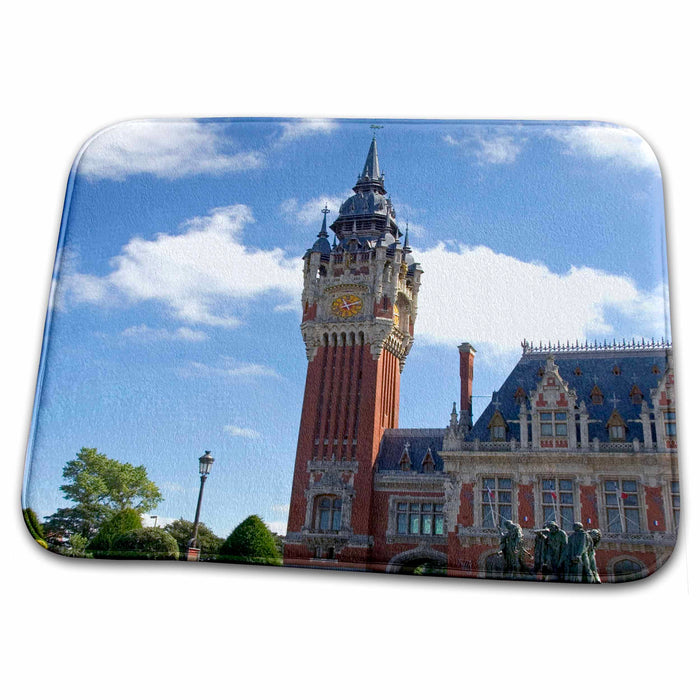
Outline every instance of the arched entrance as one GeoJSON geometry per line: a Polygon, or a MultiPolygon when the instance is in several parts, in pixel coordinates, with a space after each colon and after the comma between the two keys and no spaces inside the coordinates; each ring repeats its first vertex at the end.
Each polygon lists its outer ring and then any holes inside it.
{"type": "Polygon", "coordinates": [[[429,547],[419,547],[395,556],[389,562],[386,569],[387,573],[394,573],[415,575],[446,576],[447,559],[446,555],[429,547]]]}
{"type": "Polygon", "coordinates": [[[608,570],[612,575],[612,582],[623,582],[636,580],[642,578],[646,575],[646,570],[643,564],[638,560],[625,557],[614,560],[609,566],[608,570]]]}

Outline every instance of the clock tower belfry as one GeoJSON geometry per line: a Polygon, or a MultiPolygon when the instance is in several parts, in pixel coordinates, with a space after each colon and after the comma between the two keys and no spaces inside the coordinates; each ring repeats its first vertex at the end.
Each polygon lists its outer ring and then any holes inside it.
{"type": "Polygon", "coordinates": [[[330,226],[334,241],[330,242],[327,222],[328,208],[324,208],[322,227],[314,244],[304,255],[304,280],[301,328],[308,364],[285,548],[285,562],[364,568],[371,560],[372,537],[370,533],[373,468],[384,429],[398,427],[400,375],[412,344],[422,269],[413,259],[407,232],[401,232],[396,222],[396,214],[384,186],[384,177],[379,168],[376,138],[372,139],[364,167],[353,189],[354,194],[341,205],[337,219],[330,226]]]}

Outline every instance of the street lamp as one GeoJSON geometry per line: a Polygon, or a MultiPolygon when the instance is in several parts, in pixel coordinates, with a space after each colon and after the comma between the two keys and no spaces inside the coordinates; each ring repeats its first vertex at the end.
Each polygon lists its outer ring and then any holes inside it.
{"type": "Polygon", "coordinates": [[[196,561],[199,559],[200,549],[198,545],[197,539],[201,506],[204,484],[211,470],[212,465],[215,460],[211,455],[210,451],[206,450],[204,455],[199,458],[200,488],[193,529],[193,535],[188,544],[187,561],[196,561]]]}

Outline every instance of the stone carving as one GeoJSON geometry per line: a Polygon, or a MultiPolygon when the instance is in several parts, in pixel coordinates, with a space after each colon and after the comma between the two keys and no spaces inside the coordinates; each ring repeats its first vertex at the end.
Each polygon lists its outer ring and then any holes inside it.
{"type": "Polygon", "coordinates": [[[525,560],[527,553],[523,545],[523,533],[521,527],[509,520],[505,520],[501,531],[500,550],[503,556],[504,561],[503,572],[505,577],[513,578],[518,574],[525,573],[528,569],[525,560]]]}

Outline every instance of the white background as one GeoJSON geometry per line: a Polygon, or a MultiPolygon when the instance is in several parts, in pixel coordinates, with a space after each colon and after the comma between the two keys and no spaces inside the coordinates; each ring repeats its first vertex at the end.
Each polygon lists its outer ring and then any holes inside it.
{"type": "Polygon", "coordinates": [[[681,685],[692,678],[690,634],[698,623],[698,529],[694,429],[698,421],[697,334],[698,173],[697,26],[685,2],[488,3],[320,2],[151,2],[109,2],[13,3],[3,11],[2,62],[2,274],[3,364],[2,421],[4,458],[2,489],[3,574],[2,683],[32,698],[299,697],[487,696],[493,698],[687,697],[681,685]],[[664,173],[678,386],[684,525],[677,551],[667,566],[647,581],[619,586],[583,588],[167,564],[112,564],[54,558],[32,543],[21,522],[19,497],[48,290],[66,180],[73,157],[84,140],[101,126],[133,116],[244,116],[572,118],[608,120],[636,128],[654,147],[664,173]]]}

